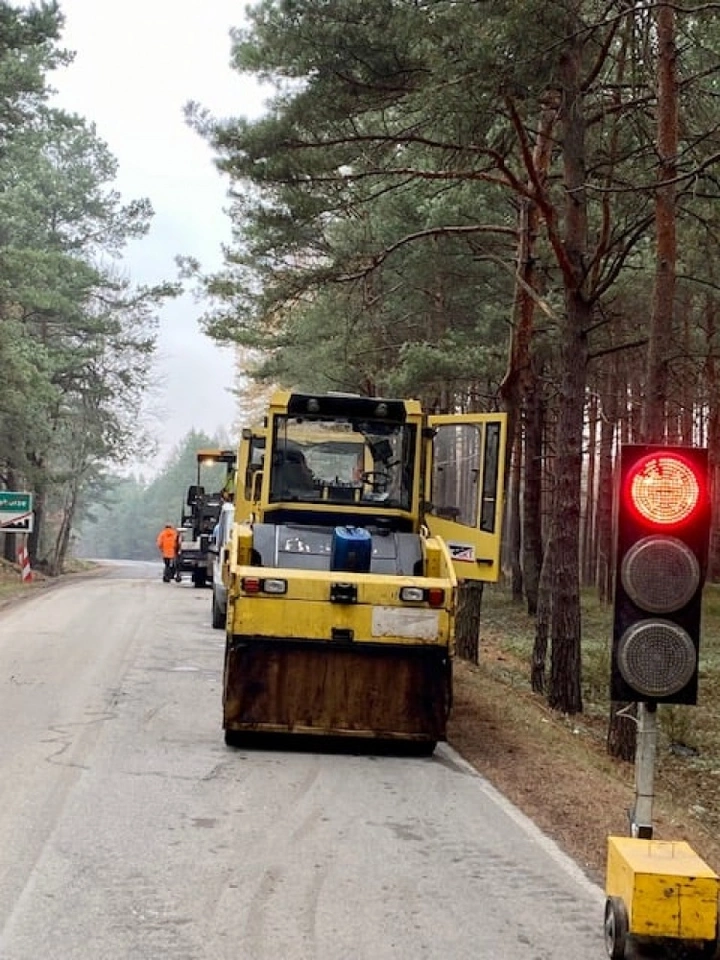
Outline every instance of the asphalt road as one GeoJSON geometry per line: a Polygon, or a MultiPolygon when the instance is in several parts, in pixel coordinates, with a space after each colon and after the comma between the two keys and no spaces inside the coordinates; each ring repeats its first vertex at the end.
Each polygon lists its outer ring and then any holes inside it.
{"type": "Polygon", "coordinates": [[[221,728],[221,679],[224,636],[210,627],[210,591],[161,581],[159,564],[123,564],[96,576],[42,592],[0,613],[0,960],[344,960],[599,960],[605,956],[602,933],[603,894],[556,847],[445,745],[425,759],[272,749],[234,750],[224,746],[221,728]]]}

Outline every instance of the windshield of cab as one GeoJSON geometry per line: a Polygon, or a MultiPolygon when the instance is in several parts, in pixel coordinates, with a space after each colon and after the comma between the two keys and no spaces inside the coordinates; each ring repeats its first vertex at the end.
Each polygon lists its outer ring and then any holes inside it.
{"type": "Polygon", "coordinates": [[[313,503],[352,504],[361,507],[382,507],[410,510],[412,496],[415,447],[415,427],[383,421],[276,416],[274,420],[271,466],[270,500],[313,503]]]}

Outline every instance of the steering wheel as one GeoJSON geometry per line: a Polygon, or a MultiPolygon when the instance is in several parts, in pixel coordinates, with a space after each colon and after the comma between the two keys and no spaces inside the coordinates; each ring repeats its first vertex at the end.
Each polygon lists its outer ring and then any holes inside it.
{"type": "Polygon", "coordinates": [[[380,493],[386,490],[390,482],[391,478],[388,472],[380,470],[364,471],[361,476],[361,481],[370,485],[373,491],[380,493]]]}

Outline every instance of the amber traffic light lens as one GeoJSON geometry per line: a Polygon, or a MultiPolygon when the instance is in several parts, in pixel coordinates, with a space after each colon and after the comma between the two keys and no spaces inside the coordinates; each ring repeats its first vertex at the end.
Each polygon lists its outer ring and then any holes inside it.
{"type": "Polygon", "coordinates": [[[692,515],[700,501],[700,483],[693,467],[684,460],[674,455],[655,453],[639,460],[632,469],[628,478],[628,489],[631,503],[641,518],[647,522],[665,526],[683,523],[692,515]]]}

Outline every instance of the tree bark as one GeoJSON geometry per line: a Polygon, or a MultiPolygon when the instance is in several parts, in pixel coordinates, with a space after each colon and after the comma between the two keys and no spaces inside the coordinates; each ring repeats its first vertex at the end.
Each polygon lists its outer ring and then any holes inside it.
{"type": "MultiPolygon", "coordinates": [[[[519,203],[518,224],[517,274],[513,317],[513,332],[508,370],[500,389],[510,419],[509,440],[517,450],[514,440],[516,431],[521,431],[524,451],[517,465],[523,464],[523,484],[518,493],[523,503],[518,540],[522,543],[522,574],[513,578],[513,597],[520,580],[525,591],[529,614],[534,615],[538,601],[537,593],[542,560],[541,519],[539,508],[541,493],[540,485],[541,469],[542,406],[538,407],[540,390],[532,356],[532,350],[537,304],[544,282],[537,268],[536,248],[540,217],[538,201],[523,197],[519,203]],[[529,429],[538,431],[529,436],[529,429]]],[[[527,188],[531,192],[544,190],[554,145],[553,130],[558,118],[559,98],[556,91],[548,91],[540,113],[538,131],[528,168],[527,188]]]]}
{"type": "Polygon", "coordinates": [[[551,553],[555,546],[555,539],[551,530],[548,540],[540,572],[538,587],[538,602],[536,616],[536,627],[531,662],[531,688],[535,693],[545,694],[547,689],[546,666],[552,604],[552,576],[553,560],[551,553]]]}
{"type": "MultiPolygon", "coordinates": [[[[2,553],[3,559],[13,564],[17,563],[17,535],[12,533],[3,534],[2,553]]],[[[22,489],[22,484],[14,471],[9,467],[6,476],[7,489],[12,491],[22,489]]]]}
{"type": "Polygon", "coordinates": [[[708,401],[707,432],[707,442],[709,454],[712,515],[715,520],[711,526],[708,566],[708,576],[711,581],[716,581],[720,576],[720,524],[716,521],[720,516],[720,381],[718,377],[717,360],[713,349],[718,331],[717,326],[717,307],[713,297],[707,297],[704,315],[706,340],[709,346],[708,353],[705,362],[705,378],[708,401]]]}
{"type": "Polygon", "coordinates": [[[581,712],[583,707],[581,681],[581,631],[579,550],[583,427],[587,356],[587,333],[592,317],[592,309],[584,294],[587,235],[587,203],[585,191],[585,120],[582,107],[582,46],[578,36],[576,18],[571,15],[568,34],[577,38],[561,58],[562,106],[562,148],[564,181],[566,196],[563,253],[565,291],[565,309],[559,332],[561,370],[558,403],[557,449],[553,511],[552,598],[550,624],[551,666],[548,700],[549,706],[569,714],[581,712]]]}
{"type": "Polygon", "coordinates": [[[646,366],[646,398],[643,406],[642,433],[644,442],[662,442],[666,434],[666,418],[669,366],[673,343],[673,322],[676,276],[677,241],[676,234],[675,201],[676,190],[674,180],[677,173],[678,126],[677,52],[675,41],[675,12],[671,6],[662,4],[657,7],[656,20],[658,44],[657,87],[657,119],[659,164],[658,183],[655,194],[656,265],[646,366]]]}
{"type": "Polygon", "coordinates": [[[636,746],[636,725],[633,719],[636,715],[635,705],[612,701],[606,741],[606,747],[608,754],[618,759],[630,762],[634,759],[636,746]],[[623,711],[622,715],[618,716],[619,711],[623,711]]]}
{"type": "Polygon", "coordinates": [[[600,431],[600,442],[598,472],[598,492],[596,512],[596,542],[597,550],[596,583],[599,602],[608,604],[612,601],[614,570],[613,546],[614,538],[613,523],[614,475],[613,456],[616,427],[616,383],[614,373],[610,373],[604,378],[601,399],[602,413],[600,431]]]}
{"type": "Polygon", "coordinates": [[[534,616],[538,610],[540,574],[543,561],[543,539],[542,532],[543,510],[542,484],[543,474],[543,430],[545,419],[545,407],[542,395],[542,385],[532,366],[532,382],[526,393],[524,428],[524,472],[522,513],[523,521],[523,578],[528,614],[534,616]]]}
{"type": "Polygon", "coordinates": [[[459,657],[476,664],[479,662],[479,638],[483,589],[483,581],[468,580],[461,583],[458,590],[458,606],[455,630],[456,652],[459,657]]]}
{"type": "Polygon", "coordinates": [[[520,603],[523,598],[523,577],[521,559],[522,544],[521,513],[523,499],[521,495],[522,460],[522,443],[521,434],[518,430],[515,435],[514,449],[512,453],[509,492],[507,500],[507,558],[511,573],[512,596],[513,602],[520,603]]]}
{"type": "Polygon", "coordinates": [[[598,458],[598,397],[594,391],[590,396],[588,406],[588,436],[584,488],[584,507],[582,521],[582,549],[581,553],[582,583],[587,586],[594,585],[596,573],[596,562],[595,536],[596,532],[595,518],[598,496],[596,477],[598,458]]]}
{"type": "Polygon", "coordinates": [[[586,377],[587,347],[585,332],[589,324],[591,311],[579,293],[570,291],[567,301],[567,321],[564,333],[563,362],[557,444],[558,448],[555,493],[555,544],[552,583],[551,638],[551,669],[548,699],[549,706],[569,714],[581,712],[583,708],[581,682],[581,630],[579,556],[583,416],[583,401],[586,377]]]}

